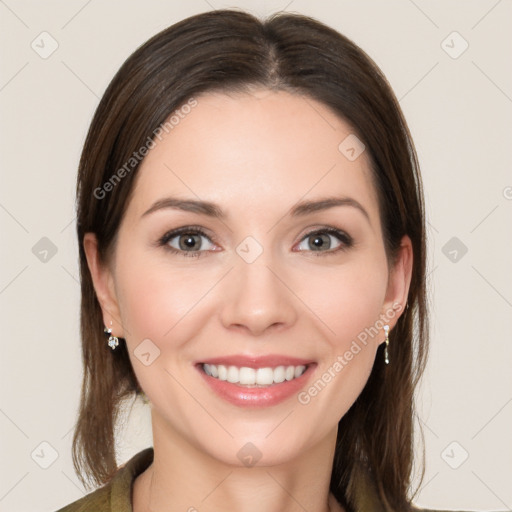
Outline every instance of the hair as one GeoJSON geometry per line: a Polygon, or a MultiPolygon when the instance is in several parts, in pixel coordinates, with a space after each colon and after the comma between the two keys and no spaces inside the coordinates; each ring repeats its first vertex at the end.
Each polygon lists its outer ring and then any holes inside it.
{"type": "MultiPolygon", "coordinates": [[[[239,10],[219,10],[190,17],[173,25],[151,38],[128,58],[111,81],[98,106],[91,123],[80,160],[77,183],[77,231],[79,246],[81,289],[81,339],[84,370],[78,418],[73,439],[73,463],[82,483],[105,484],[117,471],[115,448],[115,428],[122,400],[144,395],[136,378],[124,342],[114,352],[108,349],[104,335],[102,311],[95,293],[83,246],[84,233],[91,232],[97,236],[100,260],[107,264],[115,249],[116,235],[133,190],[140,162],[134,157],[142,147],[150,145],[169,116],[195,97],[207,92],[244,93],[259,87],[309,97],[324,104],[350,125],[366,147],[379,204],[385,248],[390,264],[396,256],[403,236],[410,236],[413,250],[413,267],[407,305],[393,330],[389,349],[390,365],[385,365],[381,344],[370,376],[362,392],[339,423],[330,487],[332,493],[347,510],[353,510],[356,479],[361,468],[369,475],[385,508],[392,510],[410,510],[412,506],[409,494],[414,454],[414,392],[425,367],[428,344],[424,203],[419,167],[412,139],[398,102],[382,72],[363,50],[338,32],[312,18],[297,14],[277,13],[263,21],[239,10]]],[[[423,458],[420,482],[424,475],[423,458]]]]}

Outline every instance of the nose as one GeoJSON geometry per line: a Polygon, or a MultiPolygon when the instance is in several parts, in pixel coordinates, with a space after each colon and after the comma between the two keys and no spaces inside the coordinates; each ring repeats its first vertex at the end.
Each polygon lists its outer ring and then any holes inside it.
{"type": "Polygon", "coordinates": [[[261,256],[257,261],[250,264],[240,260],[235,266],[226,285],[223,306],[221,313],[221,321],[225,328],[243,331],[258,336],[272,330],[283,330],[292,326],[296,321],[298,316],[293,295],[285,286],[279,272],[269,266],[267,261],[261,256]]]}

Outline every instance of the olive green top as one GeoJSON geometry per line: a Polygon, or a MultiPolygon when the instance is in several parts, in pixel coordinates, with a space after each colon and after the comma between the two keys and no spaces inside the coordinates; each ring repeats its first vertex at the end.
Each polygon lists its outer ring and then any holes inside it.
{"type": "MultiPolygon", "coordinates": [[[[136,477],[146,470],[153,461],[154,449],[150,447],[136,454],[125,464],[120,468],[110,482],[71,504],[56,512],[133,512],[132,505],[132,487],[136,477]]],[[[376,492],[369,479],[363,478],[358,486],[356,494],[356,512],[385,512],[384,507],[380,503],[376,492]]],[[[426,509],[422,512],[443,512],[426,509]]],[[[418,512],[423,511],[417,508],[418,512]]]]}

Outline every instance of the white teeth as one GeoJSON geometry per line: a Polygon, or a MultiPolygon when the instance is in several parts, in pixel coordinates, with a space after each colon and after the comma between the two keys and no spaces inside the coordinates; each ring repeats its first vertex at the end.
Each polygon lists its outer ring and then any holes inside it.
{"type": "MultiPolygon", "coordinates": [[[[220,365],[218,366],[217,367],[219,380],[227,380],[227,369],[225,366],[221,365],[220,365]]],[[[211,372],[212,377],[213,376],[213,372],[211,372]]],[[[215,365],[211,365],[209,366],[213,366],[215,365]]]]}
{"type": "Polygon", "coordinates": [[[235,383],[239,382],[239,369],[233,366],[229,366],[227,370],[227,378],[226,380],[231,383],[235,383]]]}
{"type": "Polygon", "coordinates": [[[296,366],[294,370],[294,377],[296,378],[303,374],[305,370],[305,367],[303,366],[296,366]]]}
{"type": "Polygon", "coordinates": [[[286,369],[285,373],[285,377],[287,381],[288,381],[292,380],[295,376],[295,368],[292,366],[288,366],[286,369]]]}
{"type": "Polygon", "coordinates": [[[245,385],[254,385],[256,382],[256,370],[252,368],[245,367],[241,367],[239,373],[239,383],[245,385]]]}
{"type": "Polygon", "coordinates": [[[284,366],[280,366],[274,369],[274,382],[279,383],[283,382],[285,379],[285,370],[284,366]]]}
{"type": "Polygon", "coordinates": [[[242,367],[207,364],[203,364],[203,368],[206,374],[215,378],[237,384],[252,386],[256,385],[261,386],[269,386],[275,383],[276,384],[292,380],[299,377],[304,373],[306,366],[302,365],[296,366],[279,366],[274,368],[270,367],[260,368],[256,369],[247,367],[242,367]]]}
{"type": "Polygon", "coordinates": [[[272,368],[268,367],[264,368],[261,368],[257,369],[256,374],[256,383],[259,385],[263,385],[267,386],[272,384],[273,382],[274,373],[272,368]]]}

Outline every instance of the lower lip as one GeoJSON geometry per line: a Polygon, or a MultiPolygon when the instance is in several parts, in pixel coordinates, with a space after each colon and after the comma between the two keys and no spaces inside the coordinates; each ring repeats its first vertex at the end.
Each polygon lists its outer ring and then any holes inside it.
{"type": "Polygon", "coordinates": [[[284,401],[300,391],[305,385],[307,381],[313,372],[315,364],[309,364],[301,376],[292,380],[274,384],[267,387],[247,387],[220,380],[210,376],[205,373],[201,365],[198,365],[198,370],[212,390],[219,396],[225,400],[239,407],[265,407],[272,406],[284,401]]]}

